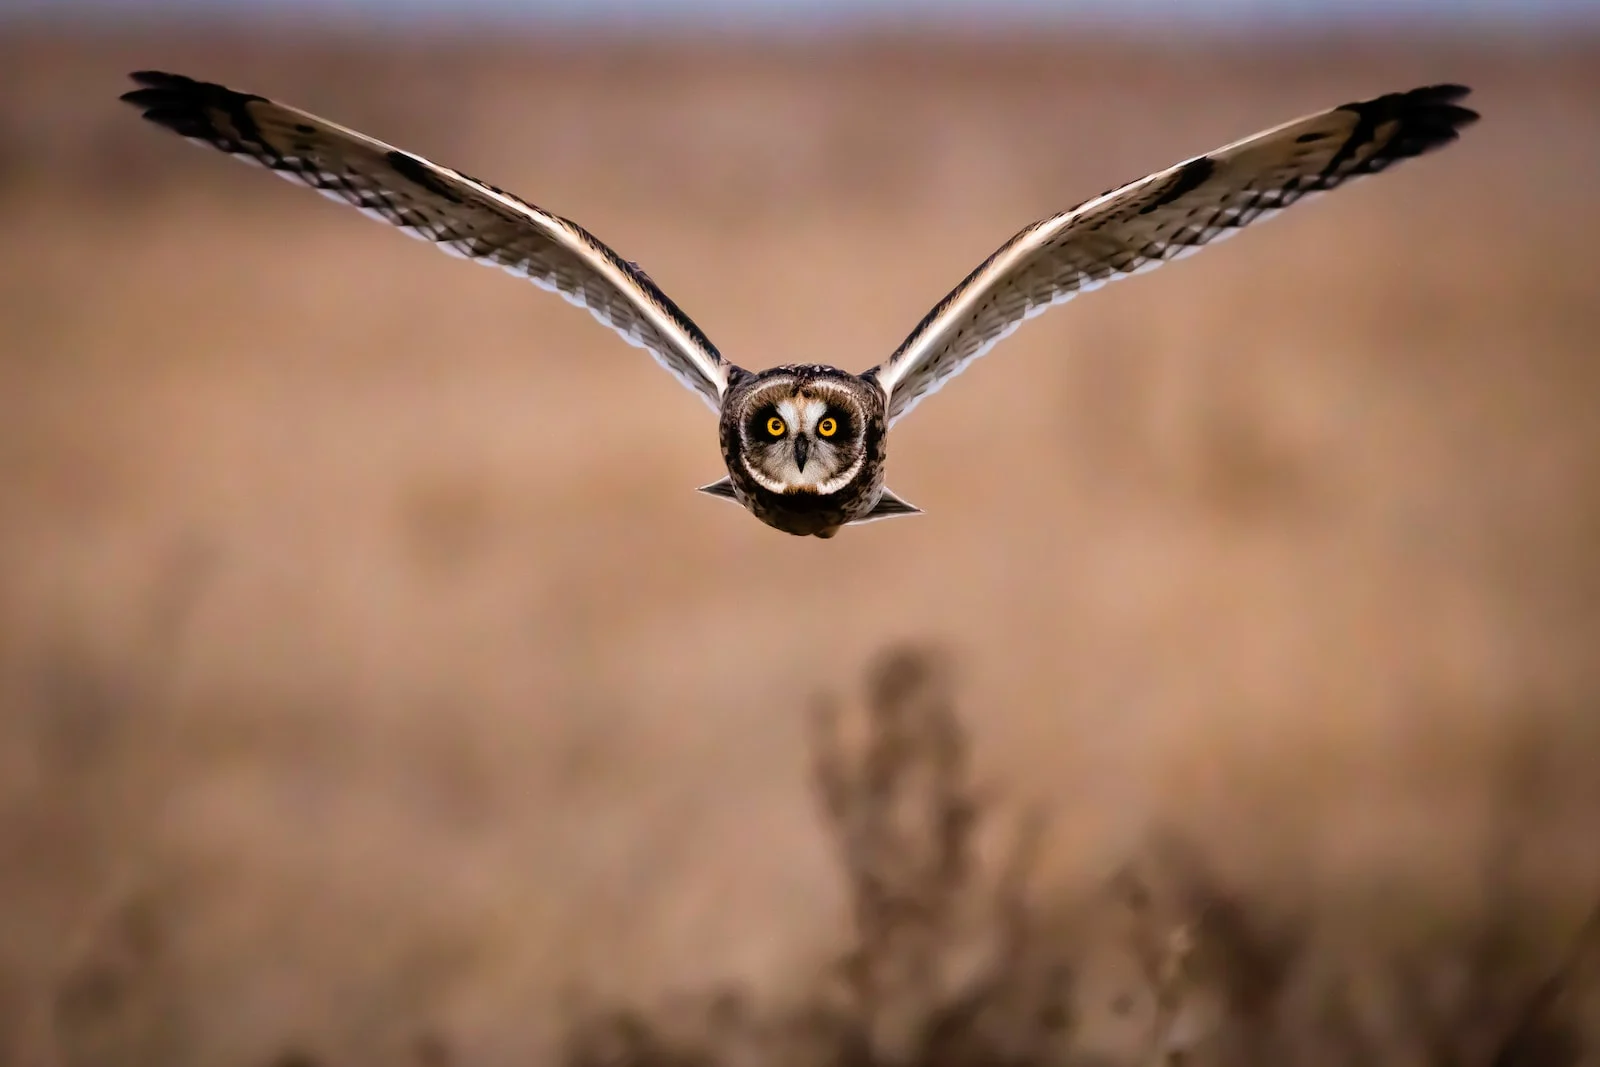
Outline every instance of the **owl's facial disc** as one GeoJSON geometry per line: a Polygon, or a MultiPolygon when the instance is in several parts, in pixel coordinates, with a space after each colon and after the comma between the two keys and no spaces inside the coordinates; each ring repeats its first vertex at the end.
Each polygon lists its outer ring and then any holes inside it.
{"type": "Polygon", "coordinates": [[[865,460],[860,422],[846,396],[812,384],[809,388],[774,390],[758,398],[744,428],[746,469],[762,485],[772,492],[829,494],[843,488],[859,473],[865,460]]]}

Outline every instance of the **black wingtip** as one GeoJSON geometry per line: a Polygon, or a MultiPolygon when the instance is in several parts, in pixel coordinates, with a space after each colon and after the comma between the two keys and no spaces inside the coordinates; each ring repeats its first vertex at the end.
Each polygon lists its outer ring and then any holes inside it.
{"type": "Polygon", "coordinates": [[[144,119],[186,137],[216,141],[219,136],[215,114],[226,115],[236,134],[247,134],[255,128],[244,106],[264,98],[229,89],[221,85],[202,81],[183,75],[153,70],[142,70],[129,73],[129,78],[140,87],[121,94],[120,100],[141,110],[144,119]]]}
{"type": "Polygon", "coordinates": [[[201,81],[187,76],[158,71],[147,70],[132,72],[128,77],[141,87],[121,94],[120,99],[136,106],[167,105],[216,106],[245,101],[262,100],[259,96],[234,90],[219,84],[201,81]]]}
{"type": "Polygon", "coordinates": [[[1343,109],[1355,112],[1366,130],[1371,131],[1391,123],[1399,123],[1399,130],[1390,138],[1383,155],[1391,160],[1420,155],[1458,140],[1460,130],[1480,120],[1479,113],[1458,103],[1471,93],[1470,87],[1455,83],[1440,83],[1346,105],[1343,109]]]}
{"type": "Polygon", "coordinates": [[[1325,185],[1354,175],[1376,173],[1402,160],[1427,154],[1457,141],[1460,130],[1480,119],[1478,113],[1456,103],[1471,93],[1469,87],[1454,83],[1439,83],[1342,105],[1337,109],[1355,115],[1356,123],[1323,172],[1325,185]],[[1381,142],[1361,156],[1362,149],[1381,138],[1381,142]]]}
{"type": "Polygon", "coordinates": [[[147,69],[130,72],[128,78],[138,84],[148,87],[160,87],[180,84],[189,85],[196,84],[195,80],[186,76],[158,70],[147,69]]]}
{"type": "Polygon", "coordinates": [[[1470,87],[1455,83],[1443,83],[1417,89],[1403,95],[1412,108],[1450,125],[1454,129],[1459,129],[1478,121],[1481,117],[1477,111],[1458,105],[1458,102],[1469,96],[1472,91],[1470,87]]]}
{"type": "Polygon", "coordinates": [[[1402,124],[1402,132],[1397,136],[1395,148],[1399,155],[1420,155],[1456,141],[1463,129],[1479,121],[1481,117],[1478,112],[1458,104],[1472,92],[1466,85],[1446,83],[1415,90],[1406,95],[1398,118],[1402,124]]]}
{"type": "Polygon", "coordinates": [[[1451,102],[1464,98],[1472,92],[1471,88],[1461,83],[1437,83],[1432,85],[1417,88],[1401,95],[1416,97],[1425,97],[1436,101],[1451,102]]]}
{"type": "Polygon", "coordinates": [[[157,106],[170,102],[174,97],[189,94],[200,84],[185,76],[150,70],[130,72],[129,79],[141,87],[121,94],[119,100],[141,108],[157,106]]]}

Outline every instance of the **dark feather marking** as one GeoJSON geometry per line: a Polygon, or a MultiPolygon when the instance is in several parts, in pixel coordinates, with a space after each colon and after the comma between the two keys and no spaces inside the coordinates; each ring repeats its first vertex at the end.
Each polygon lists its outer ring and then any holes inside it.
{"type": "Polygon", "coordinates": [[[1357,116],[1356,124],[1325,166],[1323,173],[1331,178],[1337,176],[1347,162],[1354,156],[1355,152],[1372,140],[1375,134],[1380,117],[1375,108],[1362,106],[1358,108],[1350,108],[1357,116]]]}
{"type": "Polygon", "coordinates": [[[1182,167],[1169,187],[1163,190],[1151,201],[1139,209],[1139,215],[1149,214],[1173,202],[1202,185],[1211,177],[1215,170],[1215,162],[1208,156],[1201,156],[1190,161],[1182,167]]]}
{"type": "Polygon", "coordinates": [[[463,204],[463,198],[450,184],[431,168],[409,154],[398,150],[391,150],[386,157],[389,164],[401,177],[454,204],[463,204]]]}

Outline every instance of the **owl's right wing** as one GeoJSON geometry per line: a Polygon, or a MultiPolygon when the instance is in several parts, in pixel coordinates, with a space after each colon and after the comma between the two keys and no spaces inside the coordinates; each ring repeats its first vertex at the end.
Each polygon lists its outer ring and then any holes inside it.
{"type": "Polygon", "coordinates": [[[455,255],[504,269],[583,307],[633,345],[647,349],[663,367],[718,411],[731,368],[704,334],[643,272],[581,227],[488,184],[310,114],[264,98],[174,74],[148,71],[130,75],[141,87],[120,97],[143,111],[143,117],[186,138],[272,170],[455,255]]]}

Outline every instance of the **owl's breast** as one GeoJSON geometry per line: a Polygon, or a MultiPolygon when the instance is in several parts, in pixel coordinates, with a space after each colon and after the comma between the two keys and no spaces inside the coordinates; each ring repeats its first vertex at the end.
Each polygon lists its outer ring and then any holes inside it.
{"type": "Polygon", "coordinates": [[[836,492],[825,494],[802,492],[773,492],[750,476],[737,456],[732,456],[727,463],[730,478],[738,500],[758,519],[770,526],[798,536],[812,536],[849,523],[870,513],[883,492],[884,476],[882,461],[868,460],[857,477],[836,492]]]}

